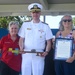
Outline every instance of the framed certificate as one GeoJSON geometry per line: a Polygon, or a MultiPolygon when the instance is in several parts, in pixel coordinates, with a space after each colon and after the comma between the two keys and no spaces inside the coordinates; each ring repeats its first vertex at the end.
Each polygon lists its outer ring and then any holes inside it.
{"type": "Polygon", "coordinates": [[[72,56],[73,52],[73,39],[69,38],[56,38],[55,42],[54,55],[54,59],[57,60],[66,60],[70,57],[72,56]]]}

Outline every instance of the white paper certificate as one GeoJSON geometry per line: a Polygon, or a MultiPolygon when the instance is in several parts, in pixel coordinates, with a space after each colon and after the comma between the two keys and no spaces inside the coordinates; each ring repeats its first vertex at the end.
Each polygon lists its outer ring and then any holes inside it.
{"type": "Polygon", "coordinates": [[[73,44],[72,45],[73,41],[71,38],[71,40],[69,39],[56,39],[55,48],[55,59],[65,60],[72,56],[72,52],[73,44]]]}

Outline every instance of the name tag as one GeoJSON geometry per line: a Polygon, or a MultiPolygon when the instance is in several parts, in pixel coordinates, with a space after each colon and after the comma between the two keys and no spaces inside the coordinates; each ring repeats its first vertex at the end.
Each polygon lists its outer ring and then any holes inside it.
{"type": "Polygon", "coordinates": [[[31,30],[31,28],[27,28],[27,30],[31,30]]]}

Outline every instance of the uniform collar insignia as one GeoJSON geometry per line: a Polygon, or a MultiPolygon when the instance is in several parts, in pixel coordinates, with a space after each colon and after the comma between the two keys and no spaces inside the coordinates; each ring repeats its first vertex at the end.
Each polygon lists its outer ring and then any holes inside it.
{"type": "Polygon", "coordinates": [[[40,29],[39,32],[42,32],[40,33],[44,32],[43,29],[40,29]]]}

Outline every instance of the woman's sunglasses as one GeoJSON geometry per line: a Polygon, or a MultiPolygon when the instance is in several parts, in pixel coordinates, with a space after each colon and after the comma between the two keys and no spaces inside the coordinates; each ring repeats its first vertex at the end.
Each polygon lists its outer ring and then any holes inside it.
{"type": "Polygon", "coordinates": [[[71,22],[73,20],[69,19],[65,19],[61,21],[65,22],[71,22]]]}

